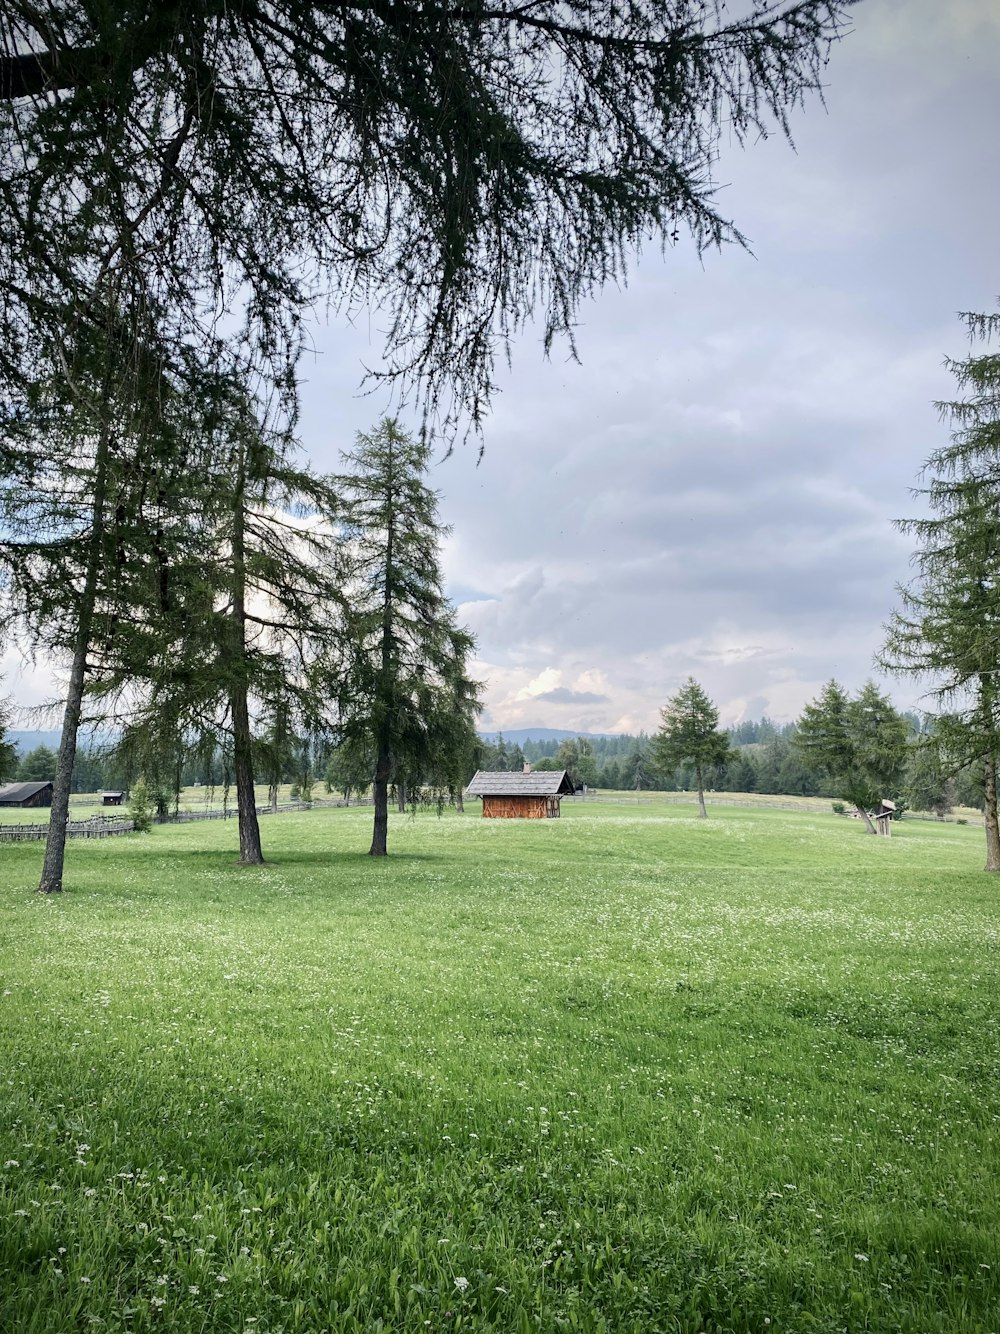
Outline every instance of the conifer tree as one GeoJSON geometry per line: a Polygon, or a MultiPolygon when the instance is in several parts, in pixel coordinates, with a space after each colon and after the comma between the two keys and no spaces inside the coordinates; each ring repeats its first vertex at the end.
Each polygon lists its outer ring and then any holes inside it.
{"type": "MultiPolygon", "coordinates": [[[[899,591],[901,604],[889,623],[880,661],[888,671],[924,680],[938,717],[929,742],[946,774],[975,763],[983,777],[987,872],[1000,872],[1000,826],[997,802],[997,757],[1000,752],[1000,701],[996,673],[1000,660],[1000,353],[988,349],[946,362],[963,397],[936,404],[940,417],[952,426],[949,443],[932,453],[928,461],[929,484],[920,492],[928,502],[932,517],[901,521],[898,526],[919,540],[915,555],[916,579],[899,591]]],[[[1000,336],[1000,316],[966,312],[962,317],[972,339],[982,344],[1000,336]]]]}
{"type": "Polygon", "coordinates": [[[729,753],[728,736],[718,730],[718,710],[694,678],[690,677],[661,711],[662,726],[652,739],[654,762],[661,773],[669,773],[685,761],[693,765],[697,784],[700,818],[707,818],[704,796],[704,775],[706,769],[725,762],[729,753]]]}
{"type": "Polygon", "coordinates": [[[26,753],[17,765],[17,777],[19,781],[31,782],[36,781],[53,781],[56,770],[57,757],[49,747],[41,745],[26,753]]]}
{"type": "Polygon", "coordinates": [[[120,641],[93,692],[109,701],[114,713],[148,738],[147,747],[176,753],[209,737],[224,741],[231,756],[236,791],[241,865],[263,862],[255,792],[255,761],[262,760],[273,794],[275,764],[291,747],[292,720],[307,732],[322,708],[310,677],[314,661],[332,655],[339,632],[340,589],[336,579],[332,511],[335,500],[329,484],[295,461],[287,432],[270,426],[263,408],[231,369],[203,366],[197,391],[186,394],[184,430],[190,433],[198,465],[169,489],[170,551],[166,569],[171,597],[144,626],[140,639],[120,641]],[[267,760],[254,733],[267,737],[270,723],[272,757],[267,760]]]}
{"type": "Polygon", "coordinates": [[[0,427],[0,614],[32,647],[68,667],[65,706],[40,891],[61,890],[70,787],[86,690],[100,672],[100,659],[134,637],[136,628],[158,599],[164,568],[164,503],[172,485],[185,470],[185,460],[173,450],[171,415],[177,398],[169,389],[164,366],[141,333],[148,328],[147,316],[124,305],[118,284],[110,277],[79,314],[69,340],[40,327],[29,332],[36,377],[8,406],[0,427]],[[149,400],[160,405],[155,415],[145,411],[149,400]]]}
{"type": "Polygon", "coordinates": [[[889,699],[870,680],[852,699],[838,682],[830,680],[818,698],[804,708],[792,744],[808,769],[827,775],[841,797],[855,806],[870,834],[877,833],[869,814],[883,799],[898,796],[904,779],[907,757],[908,726],[889,699]]]}
{"type": "Polygon", "coordinates": [[[11,716],[11,711],[7,700],[0,698],[0,782],[6,782],[15,772],[18,765],[18,747],[8,739],[8,732],[11,716]]]}
{"type": "Polygon", "coordinates": [[[479,709],[478,687],[468,676],[467,664],[475,642],[459,625],[443,591],[438,546],[445,530],[437,520],[437,498],[425,483],[430,447],[405,432],[396,421],[385,418],[373,432],[358,434],[355,450],[345,456],[352,470],[338,478],[346,564],[345,658],[338,678],[329,683],[337,699],[341,740],[370,749],[374,761],[373,784],[375,807],[371,856],[387,855],[388,787],[393,773],[416,780],[425,772],[458,774],[479,709]]]}

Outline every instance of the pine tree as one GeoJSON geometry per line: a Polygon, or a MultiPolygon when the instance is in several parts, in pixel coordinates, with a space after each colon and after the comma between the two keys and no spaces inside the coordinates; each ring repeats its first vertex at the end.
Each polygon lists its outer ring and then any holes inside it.
{"type": "MultiPolygon", "coordinates": [[[[950,443],[934,452],[928,460],[929,483],[923,493],[933,517],[901,521],[898,526],[918,539],[915,581],[899,590],[901,605],[889,622],[881,662],[888,671],[925,680],[938,716],[930,742],[946,775],[955,773],[975,762],[983,777],[987,872],[1000,872],[1000,827],[997,804],[997,757],[1000,752],[1000,702],[996,679],[1000,645],[1000,353],[985,351],[947,362],[963,398],[936,404],[940,417],[952,425],[950,443]]],[[[967,313],[962,316],[971,338],[984,344],[1000,335],[1000,315],[967,313]]]]}
{"type": "Polygon", "coordinates": [[[497,735],[491,763],[496,772],[506,772],[510,770],[510,758],[506,742],[501,730],[497,735]]]}
{"type": "Polygon", "coordinates": [[[49,747],[42,745],[34,748],[22,757],[17,766],[17,777],[19,781],[30,782],[44,782],[53,781],[56,770],[57,756],[49,747]]]}
{"type": "Polygon", "coordinates": [[[147,833],[151,831],[155,812],[155,803],[145,778],[140,776],[132,786],[128,805],[129,813],[136,832],[147,833]]]}
{"type": "Polygon", "coordinates": [[[877,833],[869,814],[883,798],[899,796],[906,768],[908,726],[889,699],[870,680],[853,699],[837,681],[830,680],[818,698],[805,707],[792,743],[808,769],[829,777],[839,796],[854,805],[864,821],[867,833],[877,833]]]}
{"type": "Polygon", "coordinates": [[[375,808],[371,856],[387,854],[388,788],[393,772],[413,783],[427,772],[458,774],[479,710],[478,687],[470,680],[466,665],[475,644],[471,636],[457,625],[454,612],[443,593],[438,544],[445,531],[437,520],[437,499],[424,480],[429,460],[429,445],[407,434],[395,420],[386,419],[372,432],[359,434],[354,451],[346,456],[352,470],[339,478],[346,567],[346,655],[339,678],[331,681],[339,709],[339,730],[342,741],[369,747],[374,759],[373,785],[375,808]]]}
{"type": "Polygon", "coordinates": [[[661,711],[662,724],[652,741],[654,761],[661,773],[668,773],[684,762],[693,764],[697,786],[700,818],[707,818],[704,796],[704,773],[708,767],[726,762],[729,751],[728,736],[718,730],[718,710],[694,678],[690,678],[661,711]]]}

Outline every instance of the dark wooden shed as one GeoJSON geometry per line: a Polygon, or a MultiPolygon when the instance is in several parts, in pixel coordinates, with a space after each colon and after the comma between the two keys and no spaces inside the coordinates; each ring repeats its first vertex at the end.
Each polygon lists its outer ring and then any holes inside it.
{"type": "Polygon", "coordinates": [[[103,806],[120,806],[124,803],[125,795],[124,791],[102,791],[101,796],[103,806]]]}
{"type": "Polygon", "coordinates": [[[564,770],[553,772],[512,772],[478,771],[466,790],[466,795],[482,797],[482,814],[484,818],[518,818],[533,819],[558,818],[560,814],[560,800],[563,795],[572,795],[575,788],[564,770]]]}
{"type": "Polygon", "coordinates": [[[26,782],[9,784],[0,788],[0,807],[50,807],[52,803],[53,783],[49,782],[26,782]]]}

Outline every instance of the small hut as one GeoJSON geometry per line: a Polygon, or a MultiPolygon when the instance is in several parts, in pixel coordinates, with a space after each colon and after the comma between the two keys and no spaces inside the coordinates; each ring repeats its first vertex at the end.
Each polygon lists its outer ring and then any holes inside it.
{"type": "Polygon", "coordinates": [[[124,801],[125,795],[124,791],[104,791],[101,793],[102,805],[106,807],[111,806],[121,806],[124,801]]]}
{"type": "Polygon", "coordinates": [[[26,782],[9,784],[0,788],[0,807],[48,807],[52,806],[53,782],[26,782]]]}
{"type": "Polygon", "coordinates": [[[891,837],[891,821],[894,817],[897,807],[893,801],[883,798],[873,813],[878,835],[891,837]]]}
{"type": "Polygon", "coordinates": [[[574,788],[566,770],[552,772],[510,772],[478,771],[466,789],[466,795],[482,797],[482,818],[521,819],[559,818],[561,796],[573,794],[574,788]]]}

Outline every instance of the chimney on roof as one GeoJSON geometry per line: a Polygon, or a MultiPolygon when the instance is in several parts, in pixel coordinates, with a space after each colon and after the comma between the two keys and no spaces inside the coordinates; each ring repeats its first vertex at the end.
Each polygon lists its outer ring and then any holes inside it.
{"type": "Polygon", "coordinates": [[[531,763],[525,762],[523,765],[523,774],[529,774],[533,772],[531,763]]]}

